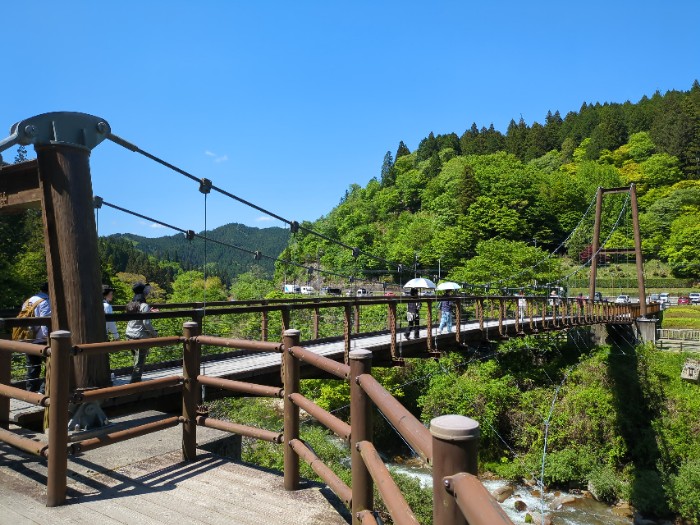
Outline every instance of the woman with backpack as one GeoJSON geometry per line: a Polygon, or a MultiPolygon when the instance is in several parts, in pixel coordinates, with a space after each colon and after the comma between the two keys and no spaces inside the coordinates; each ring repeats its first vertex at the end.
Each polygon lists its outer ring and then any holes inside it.
{"type": "MultiPolygon", "coordinates": [[[[158,337],[158,332],[152,325],[150,319],[144,317],[137,319],[128,321],[126,332],[126,337],[131,340],[153,338],[158,337]]],[[[131,314],[138,313],[144,314],[152,310],[146,300],[147,295],[151,292],[151,286],[142,282],[137,282],[132,287],[134,294],[132,301],[127,304],[126,311],[131,314]]],[[[134,356],[134,365],[130,382],[133,383],[140,382],[142,377],[145,362],[149,349],[147,348],[138,348],[131,351],[134,356]]]]}

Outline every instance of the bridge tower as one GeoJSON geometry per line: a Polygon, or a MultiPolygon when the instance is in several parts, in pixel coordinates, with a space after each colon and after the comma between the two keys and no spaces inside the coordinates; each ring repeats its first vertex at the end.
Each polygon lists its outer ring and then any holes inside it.
{"type": "MultiPolygon", "coordinates": [[[[70,330],[73,344],[105,342],[105,321],[101,291],[101,275],[89,161],[90,151],[110,134],[110,126],[101,118],[81,113],[69,112],[54,112],[28,118],[12,126],[9,137],[0,141],[0,152],[14,145],[34,145],[37,156],[36,160],[10,166],[0,166],[0,214],[15,213],[24,209],[41,207],[42,213],[50,298],[52,309],[52,330],[70,330]]],[[[74,356],[73,378],[76,387],[101,387],[110,385],[108,354],[92,356],[74,356]]]]}
{"type": "Polygon", "coordinates": [[[596,201],[595,220],[591,253],[592,253],[589,287],[589,297],[592,302],[595,297],[595,287],[597,274],[598,255],[610,253],[634,253],[636,262],[638,290],[640,302],[640,314],[642,318],[646,317],[647,312],[642,250],[636,189],[635,184],[631,184],[629,188],[625,187],[605,189],[598,186],[596,201]],[[604,194],[629,193],[632,216],[634,236],[634,249],[600,250],[600,233],[602,213],[602,201],[604,194]]]}

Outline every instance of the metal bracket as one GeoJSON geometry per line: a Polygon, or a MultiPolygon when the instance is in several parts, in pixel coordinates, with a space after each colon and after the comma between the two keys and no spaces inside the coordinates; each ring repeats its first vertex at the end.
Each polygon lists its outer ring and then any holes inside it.
{"type": "Polygon", "coordinates": [[[0,152],[17,144],[26,146],[32,144],[36,146],[59,145],[67,145],[91,150],[106,138],[111,132],[110,126],[104,119],[83,113],[73,112],[53,112],[39,115],[23,120],[13,125],[10,131],[11,135],[0,142],[0,152]]]}

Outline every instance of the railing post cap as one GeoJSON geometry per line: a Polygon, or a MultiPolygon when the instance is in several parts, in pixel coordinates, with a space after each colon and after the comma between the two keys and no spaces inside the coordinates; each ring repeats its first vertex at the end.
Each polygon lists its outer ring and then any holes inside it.
{"type": "Polygon", "coordinates": [[[70,338],[71,336],[71,332],[66,330],[55,330],[57,331],[53,331],[49,334],[51,339],[66,338],[70,338]]]}
{"type": "Polygon", "coordinates": [[[183,323],[183,327],[186,328],[193,328],[198,326],[198,323],[195,321],[187,321],[183,323]]]}
{"type": "Polygon", "coordinates": [[[294,337],[300,335],[300,330],[296,329],[288,329],[284,331],[283,335],[286,337],[294,337]]]}
{"type": "Polygon", "coordinates": [[[372,359],[373,354],[370,350],[364,349],[356,349],[349,352],[349,359],[354,360],[365,360],[372,359]]]}
{"type": "Polygon", "coordinates": [[[478,422],[470,418],[459,415],[444,415],[431,420],[430,425],[430,430],[432,437],[448,441],[464,441],[474,439],[478,439],[480,434],[478,422]]]}

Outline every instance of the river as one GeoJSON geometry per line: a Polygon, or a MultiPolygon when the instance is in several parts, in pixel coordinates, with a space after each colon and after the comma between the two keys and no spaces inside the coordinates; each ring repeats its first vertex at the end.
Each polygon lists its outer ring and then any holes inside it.
{"type": "MultiPolygon", "coordinates": [[[[527,513],[540,516],[543,505],[545,514],[551,516],[553,525],[632,525],[632,518],[617,515],[614,509],[591,498],[559,491],[545,493],[543,502],[538,491],[523,485],[515,485],[515,489],[512,495],[502,502],[501,506],[516,525],[524,524],[527,513]],[[524,509],[520,511],[515,508],[518,501],[522,502],[519,506],[525,505],[524,509]],[[573,498],[572,502],[561,505],[558,503],[565,499],[569,499],[573,498]]],[[[432,478],[429,469],[417,466],[392,464],[388,466],[393,470],[410,476],[419,480],[422,486],[427,487],[432,486],[432,478]]],[[[491,493],[507,485],[507,482],[499,480],[486,480],[482,482],[491,493]]]]}

